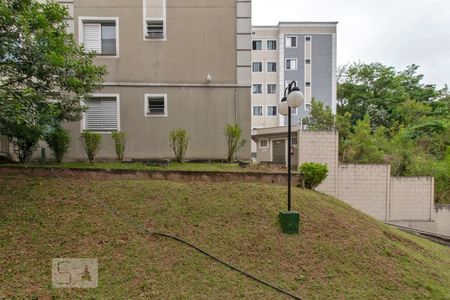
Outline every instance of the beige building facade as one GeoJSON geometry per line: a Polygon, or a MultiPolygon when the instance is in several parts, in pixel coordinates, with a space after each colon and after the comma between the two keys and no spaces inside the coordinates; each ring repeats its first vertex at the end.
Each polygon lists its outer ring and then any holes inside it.
{"type": "Polygon", "coordinates": [[[67,124],[72,140],[66,160],[85,160],[86,156],[80,136],[83,131],[98,132],[103,136],[98,159],[115,159],[115,152],[111,132],[117,130],[123,131],[127,138],[125,159],[169,159],[174,157],[169,142],[169,132],[179,128],[187,130],[190,139],[186,159],[225,159],[227,154],[226,139],[223,132],[228,124],[237,124],[242,128],[243,136],[248,142],[238,153],[238,159],[250,159],[251,102],[251,0],[125,0],[60,0],[69,10],[68,30],[74,34],[74,38],[89,51],[96,51],[95,64],[106,66],[108,71],[103,87],[83,102],[88,108],[81,121],[67,124]]]}

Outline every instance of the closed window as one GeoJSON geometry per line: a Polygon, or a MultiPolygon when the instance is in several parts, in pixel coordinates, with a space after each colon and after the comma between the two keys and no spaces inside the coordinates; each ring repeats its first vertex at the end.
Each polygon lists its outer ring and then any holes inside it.
{"type": "Polygon", "coordinates": [[[252,43],[252,50],[262,50],[262,41],[260,40],[253,40],[252,43]]]}
{"type": "Polygon", "coordinates": [[[88,107],[84,115],[84,130],[93,131],[110,131],[119,130],[118,121],[118,102],[117,97],[94,97],[84,101],[86,106],[88,107]]]}
{"type": "Polygon", "coordinates": [[[277,116],[277,106],[267,106],[267,116],[277,116]]]}
{"type": "Polygon", "coordinates": [[[268,140],[266,139],[261,139],[259,142],[260,148],[268,148],[268,140]]]}
{"type": "Polygon", "coordinates": [[[305,85],[307,87],[311,87],[311,82],[306,82],[305,85]]]}
{"type": "Polygon", "coordinates": [[[308,43],[309,42],[311,42],[311,38],[312,37],[309,36],[305,37],[305,41],[308,43]]]}
{"type": "Polygon", "coordinates": [[[276,94],[277,92],[277,84],[267,84],[267,94],[276,94]]]}
{"type": "Polygon", "coordinates": [[[147,20],[146,23],[146,27],[147,31],[146,38],[149,39],[163,39],[165,35],[164,25],[164,21],[162,20],[147,20]]]}
{"type": "Polygon", "coordinates": [[[267,72],[277,72],[277,63],[275,62],[268,62],[267,65],[267,72]]]}
{"type": "Polygon", "coordinates": [[[286,47],[289,48],[296,48],[297,46],[297,37],[295,36],[287,36],[286,39],[286,47]]]}
{"type": "Polygon", "coordinates": [[[311,64],[311,59],[306,59],[305,62],[305,64],[311,64]]]}
{"type": "Polygon", "coordinates": [[[253,94],[262,94],[262,84],[253,84],[253,86],[252,90],[253,94]]]}
{"type": "Polygon", "coordinates": [[[83,36],[82,42],[86,51],[90,52],[94,52],[100,55],[112,56],[117,55],[117,34],[116,21],[99,21],[83,20],[82,24],[83,36]]]}
{"type": "Polygon", "coordinates": [[[262,62],[253,62],[252,65],[252,71],[255,72],[262,72],[263,70],[262,71],[263,65],[262,67],[262,62]]]}
{"type": "Polygon", "coordinates": [[[277,50],[277,41],[275,40],[268,40],[267,43],[267,50],[277,50]]]}
{"type": "Polygon", "coordinates": [[[305,106],[305,110],[311,110],[311,104],[310,103],[306,103],[305,106]]]}
{"type": "Polygon", "coordinates": [[[297,59],[293,59],[290,58],[286,59],[286,70],[297,70],[297,59]]]}
{"type": "Polygon", "coordinates": [[[253,116],[262,116],[263,114],[263,107],[261,106],[253,106],[253,116]]]}
{"type": "Polygon", "coordinates": [[[146,94],[145,97],[145,115],[148,117],[163,117],[167,116],[167,95],[158,95],[146,94]]]}
{"type": "Polygon", "coordinates": [[[296,138],[292,138],[291,141],[292,146],[293,145],[297,145],[298,143],[298,139],[296,138]]]}

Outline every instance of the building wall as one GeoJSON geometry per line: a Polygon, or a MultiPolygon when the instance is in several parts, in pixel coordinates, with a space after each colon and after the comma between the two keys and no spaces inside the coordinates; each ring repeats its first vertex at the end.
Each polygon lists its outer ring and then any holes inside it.
{"type": "MultiPolygon", "coordinates": [[[[250,115],[251,103],[250,89],[251,81],[251,0],[221,0],[217,1],[197,0],[130,0],[126,1],[78,0],[70,1],[60,0],[67,5],[73,18],[68,20],[69,28],[73,26],[74,37],[80,42],[80,28],[82,17],[117,17],[118,43],[118,55],[114,57],[96,56],[95,64],[106,65],[108,72],[103,88],[94,93],[117,94],[120,98],[118,117],[121,131],[125,132],[127,139],[126,157],[134,159],[159,159],[172,157],[168,139],[170,131],[179,128],[186,129],[190,135],[190,142],[187,154],[187,159],[224,159],[226,155],[226,145],[224,131],[226,125],[237,123],[242,129],[244,138],[250,141],[251,121],[250,115]],[[167,94],[168,117],[145,117],[144,94],[167,94]],[[144,21],[146,17],[161,17],[165,19],[166,34],[164,40],[149,40],[144,38],[144,21]],[[207,80],[210,74],[212,81],[207,80]]],[[[86,156],[79,138],[81,133],[82,122],[74,122],[67,125],[72,137],[72,144],[66,160],[85,160],[86,156]]],[[[98,155],[98,159],[115,159],[115,153],[110,133],[102,133],[102,145],[98,155]]],[[[250,142],[240,150],[239,159],[250,159],[250,142]]]]}
{"type": "Polygon", "coordinates": [[[328,176],[324,182],[317,188],[317,190],[336,197],[336,187],[338,163],[338,132],[321,132],[299,131],[299,165],[307,162],[311,162],[325,164],[328,166],[328,176]]]}
{"type": "MultiPolygon", "coordinates": [[[[152,159],[173,158],[173,154],[169,146],[169,132],[178,128],[182,128],[188,131],[190,138],[189,145],[186,155],[186,159],[225,159],[227,151],[226,140],[224,135],[225,125],[239,123],[243,129],[243,139],[250,140],[249,118],[250,110],[250,97],[248,88],[237,88],[235,97],[235,89],[228,88],[158,87],[108,87],[103,89],[102,93],[120,94],[120,129],[127,135],[127,142],[125,154],[126,158],[143,159],[152,159]],[[158,117],[146,117],[144,111],[144,97],[145,93],[154,94],[168,93],[168,116],[164,118],[158,117]]],[[[82,160],[86,158],[80,139],[81,129],[81,122],[75,122],[68,125],[72,138],[72,144],[66,160],[82,160]]],[[[98,159],[106,159],[115,158],[114,145],[110,134],[103,134],[101,148],[98,154],[98,159]]],[[[242,148],[239,153],[239,159],[249,159],[250,153],[249,142],[246,147],[242,148]]]]}
{"type": "Polygon", "coordinates": [[[389,219],[391,221],[401,221],[405,220],[430,221],[434,218],[432,217],[434,202],[433,187],[434,185],[433,178],[429,177],[391,177],[390,182],[390,188],[391,194],[390,198],[389,219]]]}
{"type": "Polygon", "coordinates": [[[340,164],[338,171],[338,181],[337,198],[341,199],[355,208],[368,214],[380,220],[387,220],[388,214],[388,206],[390,170],[390,165],[364,165],[340,164]]]}

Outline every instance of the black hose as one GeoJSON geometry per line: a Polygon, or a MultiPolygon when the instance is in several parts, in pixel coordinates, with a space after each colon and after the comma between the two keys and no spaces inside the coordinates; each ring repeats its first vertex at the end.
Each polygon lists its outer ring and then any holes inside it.
{"type": "MultiPolygon", "coordinates": [[[[170,234],[156,231],[151,231],[146,228],[141,224],[137,222],[128,216],[121,213],[116,209],[102,201],[89,196],[87,199],[91,199],[97,204],[113,213],[115,215],[128,223],[133,226],[147,235],[157,236],[174,240],[185,245],[194,249],[208,257],[245,276],[261,284],[271,288],[277,291],[294,299],[301,300],[301,298],[295,295],[290,292],[276,286],[270,283],[258,278],[239,268],[213,255],[193,244],[180,238],[170,234]]],[[[53,168],[50,168],[53,174],[59,179],[65,183],[67,182],[55,172],[53,168]]],[[[78,192],[79,190],[75,188],[71,185],[68,185],[71,189],[78,192]]]]}

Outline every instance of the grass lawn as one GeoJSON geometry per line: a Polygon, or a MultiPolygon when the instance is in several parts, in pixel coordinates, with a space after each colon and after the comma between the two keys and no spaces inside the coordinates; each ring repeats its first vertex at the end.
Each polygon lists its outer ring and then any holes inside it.
{"type": "Polygon", "coordinates": [[[169,239],[141,236],[129,225],[94,203],[93,199],[104,201],[148,228],[172,233],[189,241],[269,282],[291,291],[305,299],[450,299],[450,248],[404,233],[380,223],[333,198],[318,193],[296,189],[293,193],[293,208],[301,212],[302,234],[297,236],[287,236],[281,233],[277,221],[277,212],[285,207],[286,189],[279,186],[243,183],[178,183],[163,181],[90,181],[12,176],[0,176],[0,297],[71,299],[75,298],[116,299],[237,299],[286,299],[284,296],[241,275],[215,262],[192,249],[169,239]],[[53,289],[51,285],[51,260],[58,257],[71,258],[99,258],[99,285],[97,289],[79,290],[53,289]]]}
{"type": "Polygon", "coordinates": [[[143,163],[130,163],[108,162],[100,162],[92,164],[85,162],[65,162],[67,163],[55,164],[45,164],[33,163],[21,164],[17,163],[9,164],[0,164],[0,166],[29,167],[58,168],[81,169],[96,169],[119,170],[126,170],[171,171],[204,171],[227,172],[287,172],[287,168],[276,166],[262,165],[252,164],[245,168],[241,167],[236,163],[190,163],[188,162],[184,163],[172,162],[167,166],[149,166],[143,163]]]}

